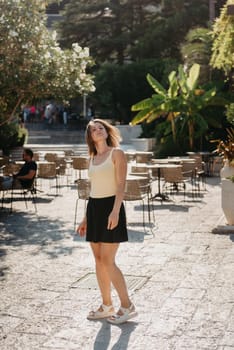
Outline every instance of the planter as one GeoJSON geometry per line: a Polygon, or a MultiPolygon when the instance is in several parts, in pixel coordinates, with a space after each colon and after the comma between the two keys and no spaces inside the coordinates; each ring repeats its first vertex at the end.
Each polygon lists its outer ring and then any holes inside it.
{"type": "Polygon", "coordinates": [[[116,125],[116,127],[120,132],[122,139],[122,143],[127,144],[131,143],[131,139],[139,137],[141,135],[142,131],[141,125],[116,125]]]}
{"type": "Polygon", "coordinates": [[[132,139],[131,138],[131,142],[134,148],[138,151],[152,151],[153,148],[155,144],[155,139],[153,138],[136,138],[132,139]]]}
{"type": "Polygon", "coordinates": [[[231,180],[227,179],[222,179],[221,184],[221,203],[224,214],[226,218],[228,226],[229,225],[234,225],[234,199],[233,201],[234,195],[234,184],[231,180]]]}
{"type": "Polygon", "coordinates": [[[220,171],[220,175],[221,179],[226,178],[230,176],[234,175],[234,166],[230,166],[228,161],[226,160],[223,167],[220,171]]]}

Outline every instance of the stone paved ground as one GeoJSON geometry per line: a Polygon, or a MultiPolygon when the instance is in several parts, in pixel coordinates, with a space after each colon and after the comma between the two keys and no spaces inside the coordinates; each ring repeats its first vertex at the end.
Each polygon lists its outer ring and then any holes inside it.
{"type": "MultiPolygon", "coordinates": [[[[59,197],[54,195],[55,191],[52,187],[49,193],[38,193],[38,215],[34,212],[32,204],[28,201],[29,211],[26,211],[24,201],[14,201],[13,214],[9,214],[6,210],[0,210],[0,235],[1,239],[0,254],[1,264],[0,275],[0,350],[52,350],[62,349],[67,350],[126,350],[173,350],[234,350],[234,244],[234,234],[221,228],[225,223],[220,204],[220,182],[218,178],[208,178],[207,191],[196,201],[185,201],[180,197],[173,202],[154,202],[156,224],[152,231],[148,226],[146,233],[139,222],[142,218],[139,203],[134,206],[127,204],[130,241],[121,245],[118,257],[118,263],[126,276],[131,296],[140,314],[137,318],[121,326],[113,326],[104,321],[89,322],[86,318],[88,311],[100,303],[94,272],[94,263],[88,244],[74,236],[74,214],[76,191],[75,186],[66,186],[66,181],[63,182],[59,197]]],[[[79,219],[83,214],[83,204],[79,203],[79,219]]],[[[114,293],[114,303],[118,308],[118,301],[114,293]]]]}

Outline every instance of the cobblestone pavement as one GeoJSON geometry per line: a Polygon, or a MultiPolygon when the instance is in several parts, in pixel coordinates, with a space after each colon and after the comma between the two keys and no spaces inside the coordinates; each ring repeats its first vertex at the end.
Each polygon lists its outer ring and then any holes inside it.
{"type": "MultiPolygon", "coordinates": [[[[92,322],[86,319],[87,314],[91,309],[99,306],[100,302],[94,271],[94,263],[88,243],[74,235],[74,215],[76,195],[75,185],[67,186],[65,178],[62,184],[60,192],[57,197],[53,188],[38,193],[37,206],[38,211],[36,215],[32,204],[28,201],[28,212],[23,200],[15,200],[13,204],[13,213],[9,214],[7,210],[0,210],[0,257],[1,261],[0,278],[0,349],[45,350],[57,349],[70,350],[126,350],[173,350],[234,350],[234,258],[233,231],[224,229],[225,221],[221,210],[220,183],[219,178],[208,178],[206,189],[201,198],[183,201],[183,197],[173,197],[174,201],[164,202],[154,201],[155,226],[148,225],[145,232],[140,222],[141,220],[140,204],[127,205],[130,242],[121,244],[117,261],[126,277],[131,297],[139,313],[138,317],[121,326],[109,325],[105,320],[92,322]]],[[[79,202],[78,220],[83,216],[83,202],[79,202]]],[[[118,308],[118,301],[114,293],[114,305],[118,308]]]]}

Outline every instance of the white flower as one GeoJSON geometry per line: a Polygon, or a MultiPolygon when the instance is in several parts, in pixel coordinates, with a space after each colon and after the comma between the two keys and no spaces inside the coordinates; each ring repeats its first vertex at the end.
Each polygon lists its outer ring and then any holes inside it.
{"type": "Polygon", "coordinates": [[[14,30],[10,30],[9,33],[10,36],[13,37],[17,37],[18,35],[19,34],[15,31],[14,30]]]}
{"type": "Polygon", "coordinates": [[[52,35],[52,39],[55,41],[57,38],[57,32],[55,31],[53,31],[51,37],[52,35]]]}
{"type": "Polygon", "coordinates": [[[51,59],[51,53],[48,51],[47,51],[44,56],[46,60],[47,59],[51,59]]]}
{"type": "Polygon", "coordinates": [[[75,52],[79,53],[82,49],[79,45],[78,43],[74,43],[72,44],[72,48],[75,52]]]}
{"type": "Polygon", "coordinates": [[[79,86],[80,84],[80,80],[77,78],[74,82],[76,86],[79,86]]]}

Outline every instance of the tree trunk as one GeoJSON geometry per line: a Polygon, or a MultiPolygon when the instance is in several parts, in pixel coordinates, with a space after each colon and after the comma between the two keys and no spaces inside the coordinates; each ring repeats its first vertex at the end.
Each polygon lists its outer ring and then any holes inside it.
{"type": "Polygon", "coordinates": [[[189,144],[190,150],[193,150],[194,140],[193,141],[194,137],[194,123],[193,121],[189,121],[188,123],[189,135],[189,144]]]}

